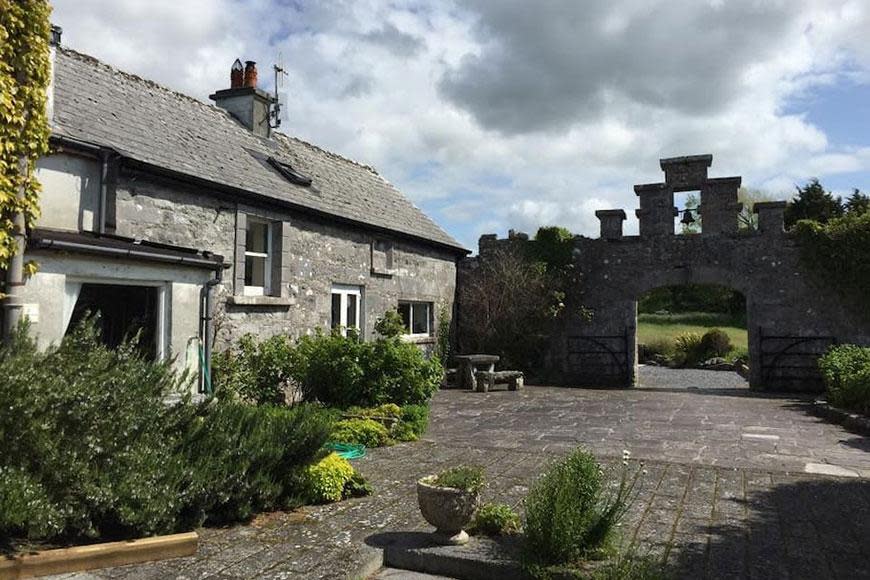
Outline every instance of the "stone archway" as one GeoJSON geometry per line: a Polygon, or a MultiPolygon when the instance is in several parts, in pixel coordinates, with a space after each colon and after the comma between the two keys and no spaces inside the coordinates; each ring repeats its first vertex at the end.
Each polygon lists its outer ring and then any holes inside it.
{"type": "MultiPolygon", "coordinates": [[[[665,176],[664,182],[634,186],[639,200],[639,236],[623,236],[624,209],[598,210],[601,230],[600,238],[577,237],[574,241],[575,265],[583,275],[583,303],[592,313],[591,319],[568,319],[552,341],[548,376],[559,385],[634,386],[637,377],[636,302],[643,293],[660,286],[686,284],[717,284],[742,292],[746,299],[751,366],[750,385],[753,389],[790,390],[816,390],[820,388],[816,359],[832,342],[870,343],[870,329],[862,328],[836,294],[813,283],[800,266],[798,243],[783,228],[784,201],[757,203],[758,230],[738,230],[740,177],[709,178],[706,173],[712,162],[711,154],[660,160],[665,176]],[[700,191],[703,226],[700,234],[678,235],[674,234],[674,192],[700,191]]],[[[479,261],[501,246],[528,238],[516,233],[503,241],[492,235],[480,237],[479,261]]]]}

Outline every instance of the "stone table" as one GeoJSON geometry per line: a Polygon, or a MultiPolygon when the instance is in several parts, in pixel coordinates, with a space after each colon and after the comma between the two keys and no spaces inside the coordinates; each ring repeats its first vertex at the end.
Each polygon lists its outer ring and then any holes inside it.
{"type": "Polygon", "coordinates": [[[477,354],[469,354],[465,355],[456,355],[454,358],[458,365],[458,379],[457,388],[464,389],[473,389],[475,382],[475,371],[479,369],[484,369],[491,372],[494,371],[495,365],[500,359],[499,355],[477,354]]]}

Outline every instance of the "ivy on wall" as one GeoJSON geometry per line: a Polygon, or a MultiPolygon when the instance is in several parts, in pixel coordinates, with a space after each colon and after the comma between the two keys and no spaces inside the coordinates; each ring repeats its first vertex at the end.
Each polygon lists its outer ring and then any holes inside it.
{"type": "Polygon", "coordinates": [[[802,264],[816,279],[835,290],[847,300],[866,320],[870,321],[870,302],[867,292],[870,287],[870,213],[859,214],[855,212],[849,212],[843,217],[835,218],[824,224],[814,221],[806,220],[798,222],[794,230],[800,242],[802,264]]]}
{"type": "Polygon", "coordinates": [[[15,251],[14,228],[14,217],[19,211],[24,213],[26,223],[29,227],[38,215],[38,199],[39,185],[33,176],[36,159],[47,152],[49,131],[46,113],[46,94],[50,76],[49,40],[50,36],[50,6],[46,0],[0,0],[0,269],[5,269],[15,251]],[[19,172],[19,162],[22,157],[27,160],[27,172],[19,172]],[[23,184],[25,188],[24,200],[18,200],[18,189],[23,184]]]}

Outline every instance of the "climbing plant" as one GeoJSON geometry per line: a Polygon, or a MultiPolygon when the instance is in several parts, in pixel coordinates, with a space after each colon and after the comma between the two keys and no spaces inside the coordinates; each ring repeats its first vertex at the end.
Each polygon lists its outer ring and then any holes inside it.
{"type": "Polygon", "coordinates": [[[854,212],[849,212],[843,217],[835,218],[824,224],[815,221],[807,220],[798,222],[794,231],[800,241],[802,263],[820,282],[832,288],[847,299],[866,319],[870,321],[870,302],[867,297],[867,288],[870,288],[870,213],[859,214],[854,212]]]}
{"type": "Polygon", "coordinates": [[[39,185],[33,175],[35,161],[47,151],[49,134],[46,112],[46,94],[50,76],[49,44],[50,30],[49,16],[51,9],[46,0],[0,0],[0,269],[6,268],[11,257],[15,253],[14,216],[23,211],[26,225],[32,224],[38,214],[38,199],[39,185]],[[18,190],[23,183],[25,190],[24,200],[18,199],[18,190]],[[22,160],[26,161],[26,171],[21,172],[19,167],[22,160]]]}

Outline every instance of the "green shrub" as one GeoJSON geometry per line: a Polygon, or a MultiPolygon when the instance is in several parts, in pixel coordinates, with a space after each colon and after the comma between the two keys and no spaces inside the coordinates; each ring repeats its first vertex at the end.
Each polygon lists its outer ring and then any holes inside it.
{"type": "Polygon", "coordinates": [[[429,413],[429,409],[428,405],[406,405],[401,408],[401,415],[400,420],[392,427],[391,436],[398,441],[416,441],[425,432],[428,425],[429,413]]]}
{"type": "Polygon", "coordinates": [[[677,336],[674,340],[674,351],[672,358],[674,365],[679,367],[696,365],[704,360],[701,344],[702,337],[699,333],[689,332],[677,336]]]}
{"type": "Polygon", "coordinates": [[[188,470],[182,500],[185,506],[186,519],[194,523],[245,520],[260,511],[283,507],[302,492],[298,479],[299,470],[314,460],[327,440],[331,421],[326,413],[313,405],[300,405],[293,408],[249,405],[230,401],[214,400],[191,422],[180,450],[188,470]]]}
{"type": "Polygon", "coordinates": [[[326,334],[318,331],[316,334],[300,338],[292,354],[291,375],[299,386],[305,401],[319,401],[325,405],[345,408],[355,405],[369,406],[370,394],[361,391],[363,384],[363,369],[360,363],[365,347],[351,332],[346,338],[337,332],[326,334]]]}
{"type": "Polygon", "coordinates": [[[826,225],[812,221],[801,221],[796,224],[795,233],[800,243],[801,263],[819,284],[832,289],[846,299],[855,312],[863,318],[865,323],[870,320],[870,302],[866,299],[867,289],[870,285],[870,213],[863,214],[851,212],[844,217],[832,219],[826,225]]]}
{"type": "Polygon", "coordinates": [[[718,328],[712,328],[703,334],[699,347],[700,351],[705,359],[716,357],[725,357],[733,348],[730,337],[722,330],[718,328]]]}
{"type": "Polygon", "coordinates": [[[870,415],[870,347],[862,347],[854,345],[832,346],[825,355],[819,359],[819,366],[826,386],[828,399],[831,404],[865,414],[870,415]]]}
{"type": "Polygon", "coordinates": [[[156,363],[141,358],[132,342],[111,350],[102,345],[93,321],[85,321],[59,344],[39,353],[23,326],[10,344],[0,349],[0,439],[3,443],[0,465],[4,473],[0,517],[0,536],[25,536],[36,539],[60,535],[145,534],[164,532],[175,527],[182,459],[174,452],[178,439],[179,408],[166,407],[163,398],[186,388],[185,380],[177,378],[167,363],[156,363]]]}
{"type": "Polygon", "coordinates": [[[212,372],[215,392],[221,395],[237,395],[244,400],[260,404],[281,404],[285,402],[285,388],[290,375],[293,345],[288,337],[279,335],[257,343],[252,335],[248,334],[239,339],[237,346],[213,355],[212,372]]]}
{"type": "Polygon", "coordinates": [[[354,337],[342,337],[339,333],[318,334],[301,338],[293,354],[292,376],[300,386],[305,400],[322,402],[327,405],[345,408],[356,406],[372,407],[388,403],[400,405],[426,403],[438,387],[443,373],[440,364],[436,359],[427,360],[418,347],[397,337],[381,338],[368,342],[361,342],[354,337]]]}
{"type": "Polygon", "coordinates": [[[638,343],[638,358],[640,362],[667,360],[673,356],[675,349],[674,341],[668,338],[658,338],[645,343],[638,343]]]}
{"type": "Polygon", "coordinates": [[[130,537],[188,529],[204,521],[244,520],[258,510],[279,507],[300,490],[298,472],[315,457],[328,436],[330,420],[325,412],[309,405],[292,408],[253,407],[228,400],[215,400],[203,405],[192,405],[185,396],[176,404],[166,405],[167,396],[189,390],[186,380],[177,378],[168,363],[158,363],[142,359],[132,341],[112,350],[102,345],[96,328],[89,320],[56,345],[41,353],[22,329],[9,346],[0,347],[0,437],[5,445],[0,460],[0,536],[48,539],[59,536],[130,537]]]}
{"type": "Polygon", "coordinates": [[[617,491],[610,497],[605,497],[602,468],[591,453],[579,448],[566,458],[552,465],[532,486],[525,501],[524,533],[526,538],[525,557],[527,565],[552,565],[572,563],[591,556],[607,548],[617,525],[629,503],[637,476],[631,481],[626,481],[625,473],[617,491]]]}
{"type": "Polygon", "coordinates": [[[398,311],[390,309],[386,311],[383,316],[377,319],[374,325],[374,329],[377,334],[384,338],[397,338],[402,336],[405,331],[404,321],[398,311]]]}
{"type": "Polygon", "coordinates": [[[519,533],[520,527],[520,519],[517,513],[509,506],[505,504],[492,503],[488,503],[481,506],[476,512],[468,530],[473,534],[479,534],[491,536],[512,535],[519,533]]]}
{"type": "Polygon", "coordinates": [[[363,391],[370,399],[364,403],[375,406],[385,403],[394,403],[399,405],[416,404],[425,404],[439,387],[444,372],[437,358],[426,359],[421,350],[415,345],[398,338],[385,338],[366,343],[360,362],[363,370],[363,391]]]}
{"type": "Polygon", "coordinates": [[[390,437],[390,433],[384,425],[374,420],[365,418],[353,418],[351,419],[343,419],[334,424],[330,438],[331,441],[342,443],[359,444],[372,448],[384,446],[391,443],[390,437]]]}
{"type": "Polygon", "coordinates": [[[343,498],[349,498],[364,497],[373,494],[373,489],[369,482],[358,472],[354,470],[354,473],[350,479],[346,482],[343,491],[343,498]]]}
{"type": "Polygon", "coordinates": [[[350,418],[359,417],[378,419],[397,419],[401,417],[402,413],[402,408],[398,405],[394,403],[387,403],[382,405],[367,408],[356,406],[348,408],[344,414],[350,418]]]}
{"type": "Polygon", "coordinates": [[[476,466],[456,466],[445,470],[438,474],[432,484],[436,486],[453,488],[465,491],[479,491],[483,486],[483,468],[476,466]]]}
{"type": "Polygon", "coordinates": [[[303,471],[302,477],[304,498],[308,502],[316,504],[336,502],[341,500],[344,496],[345,487],[353,481],[355,472],[349,462],[333,452],[328,454],[318,462],[308,466],[303,471]]]}
{"type": "Polygon", "coordinates": [[[742,362],[748,365],[749,361],[749,352],[747,348],[741,347],[735,347],[727,354],[725,358],[731,362],[742,362]]]}

